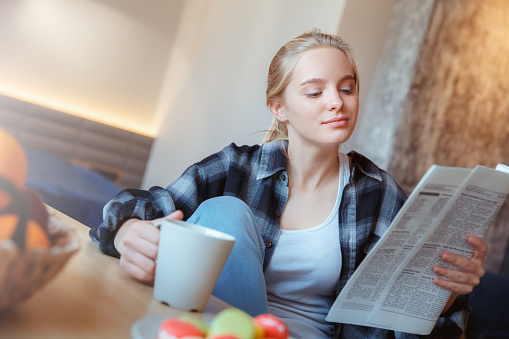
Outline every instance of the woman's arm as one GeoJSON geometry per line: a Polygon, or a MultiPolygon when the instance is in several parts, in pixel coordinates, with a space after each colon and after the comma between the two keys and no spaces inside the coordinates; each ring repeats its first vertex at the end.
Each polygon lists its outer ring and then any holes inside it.
{"type": "Polygon", "coordinates": [[[98,227],[90,229],[90,237],[95,241],[99,242],[99,249],[104,253],[111,256],[120,257],[119,248],[115,243],[114,239],[124,224],[131,219],[152,220],[165,217],[180,209],[184,214],[184,218],[188,218],[204,199],[223,194],[218,184],[214,186],[215,190],[210,190],[210,183],[224,178],[227,174],[228,165],[227,148],[221,151],[188,168],[183,175],[165,189],[156,185],[148,190],[132,189],[124,189],[104,207],[104,220],[98,227]]]}

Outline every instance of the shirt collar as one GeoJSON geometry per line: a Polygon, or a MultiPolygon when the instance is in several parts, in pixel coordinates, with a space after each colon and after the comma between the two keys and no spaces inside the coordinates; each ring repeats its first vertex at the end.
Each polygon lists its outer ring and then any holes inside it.
{"type": "Polygon", "coordinates": [[[380,172],[380,168],[367,158],[359,153],[355,152],[356,151],[352,151],[348,154],[352,160],[352,168],[356,168],[358,169],[367,176],[368,176],[379,181],[383,180],[380,172]]]}
{"type": "MultiPolygon", "coordinates": [[[[257,180],[263,179],[271,176],[279,171],[287,169],[287,158],[284,152],[287,149],[288,141],[275,141],[271,142],[265,143],[260,147],[262,148],[260,165],[260,169],[257,176],[257,180]]],[[[361,154],[351,150],[348,154],[352,159],[352,168],[356,168],[366,175],[379,181],[383,180],[378,166],[361,154]]]]}
{"type": "Polygon", "coordinates": [[[273,141],[265,143],[261,146],[262,150],[261,154],[260,167],[257,177],[257,180],[263,179],[271,176],[277,172],[282,170],[286,170],[287,166],[287,158],[285,154],[285,150],[287,147],[288,141],[273,141]]]}

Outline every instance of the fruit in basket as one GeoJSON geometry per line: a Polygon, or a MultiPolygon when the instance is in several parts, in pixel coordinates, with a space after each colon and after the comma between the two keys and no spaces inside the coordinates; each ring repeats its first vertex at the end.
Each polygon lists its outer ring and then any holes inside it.
{"type": "MultiPolygon", "coordinates": [[[[23,149],[16,139],[4,130],[0,128],[0,177],[1,177],[7,180],[20,190],[23,187],[25,183],[27,175],[27,159],[23,149]]],[[[0,194],[0,209],[6,207],[10,201],[10,196],[2,191],[0,194]]]]}
{"type": "MultiPolygon", "coordinates": [[[[17,190],[10,194],[12,202],[0,212],[0,240],[11,238],[19,248],[27,250],[32,250],[36,248],[50,248],[50,241],[47,228],[49,216],[41,198],[36,192],[28,188],[22,190],[17,190]]],[[[5,183],[0,180],[0,184],[5,192],[5,183]]]]}
{"type": "Polygon", "coordinates": [[[32,250],[36,248],[48,248],[50,244],[47,227],[48,223],[48,213],[41,197],[34,191],[24,186],[27,173],[27,162],[25,154],[20,144],[4,130],[0,129],[0,240],[12,239],[17,246],[23,250],[32,250]]]}
{"type": "Polygon", "coordinates": [[[17,214],[11,213],[13,214],[9,213],[8,214],[4,214],[0,215],[0,240],[9,239],[11,238],[14,232],[17,225],[18,225],[19,217],[17,214]]]}
{"type": "Polygon", "coordinates": [[[41,229],[47,232],[47,227],[49,219],[49,215],[45,205],[41,196],[36,191],[29,188],[24,188],[22,191],[26,198],[28,202],[30,219],[38,224],[41,229]]]}
{"type": "Polygon", "coordinates": [[[26,249],[30,250],[36,248],[50,248],[50,240],[48,236],[48,226],[49,216],[45,205],[44,204],[42,199],[38,193],[31,189],[26,188],[21,192],[23,192],[28,201],[29,209],[29,220],[28,220],[25,238],[26,249]]]}

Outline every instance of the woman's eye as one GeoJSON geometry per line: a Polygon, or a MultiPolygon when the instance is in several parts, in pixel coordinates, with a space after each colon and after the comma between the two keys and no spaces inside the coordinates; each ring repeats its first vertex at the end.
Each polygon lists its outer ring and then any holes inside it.
{"type": "Polygon", "coordinates": [[[353,94],[353,90],[349,89],[342,89],[339,91],[345,94],[353,94]]]}
{"type": "Polygon", "coordinates": [[[312,92],[314,93],[310,93],[306,94],[306,96],[314,98],[320,96],[322,92],[312,92]]]}

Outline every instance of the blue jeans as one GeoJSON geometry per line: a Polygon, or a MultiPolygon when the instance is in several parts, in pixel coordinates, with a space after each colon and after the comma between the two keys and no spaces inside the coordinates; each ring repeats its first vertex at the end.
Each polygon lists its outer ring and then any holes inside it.
{"type": "Polygon", "coordinates": [[[221,196],[204,201],[186,222],[197,224],[230,234],[236,238],[233,248],[212,294],[231,305],[244,311],[253,316],[268,312],[266,288],[263,271],[263,263],[265,246],[254,217],[249,207],[239,199],[227,196],[221,196]]]}

